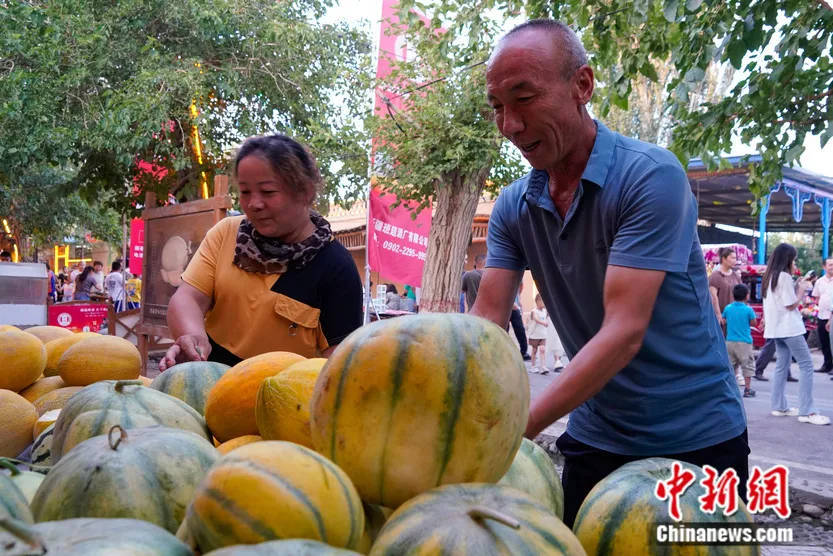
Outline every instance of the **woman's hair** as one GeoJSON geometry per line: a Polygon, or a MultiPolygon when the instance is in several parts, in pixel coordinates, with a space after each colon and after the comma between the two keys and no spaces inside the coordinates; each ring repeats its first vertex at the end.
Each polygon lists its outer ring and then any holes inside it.
{"type": "Polygon", "coordinates": [[[721,263],[722,263],[725,258],[734,253],[736,253],[734,249],[730,247],[721,247],[718,251],[719,259],[721,263]]]}
{"type": "Polygon", "coordinates": [[[312,205],[316,196],[322,190],[323,182],[314,157],[305,147],[293,139],[283,134],[272,135],[252,137],[246,140],[240,148],[237,153],[234,165],[235,177],[241,161],[248,156],[253,155],[259,156],[269,163],[275,173],[281,176],[285,183],[296,196],[303,199],[307,205],[312,205]]]}
{"type": "Polygon", "coordinates": [[[77,275],[76,282],[79,288],[87,278],[91,272],[95,272],[93,266],[87,265],[82,272],[77,275]]]}
{"type": "Polygon", "coordinates": [[[770,287],[775,290],[777,286],[779,277],[781,272],[791,273],[792,264],[796,257],[797,253],[796,249],[791,244],[785,243],[780,243],[774,250],[767,263],[767,267],[762,280],[762,287],[763,297],[766,297],[767,292],[770,287]]]}
{"type": "Polygon", "coordinates": [[[390,293],[391,292],[395,294],[399,294],[395,285],[391,283],[387,283],[389,284],[386,284],[386,293],[390,293]]]}

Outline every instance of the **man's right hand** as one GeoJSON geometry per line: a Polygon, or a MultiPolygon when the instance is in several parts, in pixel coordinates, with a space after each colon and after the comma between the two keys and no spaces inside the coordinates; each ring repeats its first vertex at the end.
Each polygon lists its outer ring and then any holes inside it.
{"type": "Polygon", "coordinates": [[[211,351],[211,346],[206,333],[200,334],[186,334],[179,337],[175,342],[167,351],[159,363],[159,369],[162,373],[167,369],[179,363],[190,361],[205,361],[211,351]]]}

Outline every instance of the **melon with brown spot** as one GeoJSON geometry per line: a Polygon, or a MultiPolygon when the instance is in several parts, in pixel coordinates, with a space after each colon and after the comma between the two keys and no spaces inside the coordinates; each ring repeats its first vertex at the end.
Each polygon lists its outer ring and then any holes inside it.
{"type": "Polygon", "coordinates": [[[279,351],[261,354],[244,360],[226,371],[208,392],[205,405],[205,418],[209,428],[217,439],[222,442],[244,435],[258,434],[255,411],[257,392],[263,380],[279,373],[294,363],[306,359],[300,355],[288,352],[279,351]]]}
{"type": "Polygon", "coordinates": [[[326,458],[300,445],[282,441],[261,441],[242,446],[226,454],[212,467],[199,487],[187,512],[187,528],[203,552],[237,544],[253,544],[278,539],[303,538],[321,541],[339,548],[355,549],[360,541],[364,525],[364,515],[358,494],[346,474],[326,458]]]}
{"type": "Polygon", "coordinates": [[[0,372],[0,389],[4,389],[18,392],[34,383],[43,372],[46,364],[46,350],[43,343],[37,337],[18,330],[0,331],[0,364],[2,364],[2,372],[0,372]]]}
{"type": "Polygon", "coordinates": [[[550,511],[526,494],[513,488],[490,484],[475,483],[442,486],[424,493],[405,503],[390,516],[370,550],[370,556],[397,556],[403,554],[422,556],[441,554],[468,554],[481,556],[538,555],[560,555],[583,556],[585,552],[575,535],[550,511]]]}
{"type": "Polygon", "coordinates": [[[32,512],[38,522],[83,517],[124,517],[149,521],[173,533],[177,530],[198,484],[219,455],[206,439],[188,431],[163,427],[151,427],[126,430],[116,425],[106,434],[87,439],[63,456],[50,471],[31,504],[32,512]]]}
{"type": "MultiPolygon", "coordinates": [[[[178,399],[142,385],[137,379],[128,381],[101,381],[85,387],[70,399],[61,412],[55,424],[52,447],[52,457],[57,463],[65,452],[63,445],[73,423],[77,417],[87,412],[97,412],[102,422],[106,419],[115,415],[124,419],[118,422],[125,429],[135,426],[145,426],[145,422],[151,420],[160,425],[189,431],[199,435],[209,441],[210,436],[203,419],[194,409],[178,399]]],[[[73,438],[75,442],[106,432],[97,424],[98,420],[87,415],[83,424],[74,426],[73,438]]]]}
{"type": "Polygon", "coordinates": [[[138,349],[128,340],[115,336],[96,335],[97,337],[87,338],[69,347],[63,354],[58,362],[58,372],[66,384],[70,386],[85,386],[103,380],[122,380],[137,379],[141,370],[141,359],[138,349]]]}
{"type": "MultiPolygon", "coordinates": [[[[675,460],[663,458],[649,458],[624,464],[597,484],[588,494],[578,511],[573,530],[589,555],[649,554],[688,555],[752,556],[760,554],[759,545],[659,545],[655,532],[657,524],[671,522],[668,500],[660,500],[655,493],[658,482],[671,479],[675,460]]],[[[682,468],[695,474],[695,481],[680,497],[679,504],[685,524],[710,523],[753,524],[753,519],[742,500],[738,499],[738,510],[728,518],[719,507],[713,514],[701,511],[699,497],[705,492],[698,487],[705,474],[701,467],[679,461],[682,468]]]]}
{"type": "Polygon", "coordinates": [[[313,443],[318,451],[345,469],[366,502],[393,508],[420,493],[445,483],[497,482],[510,467],[525,429],[529,403],[529,387],[526,369],[518,351],[505,330],[480,317],[456,314],[426,314],[375,322],[353,332],[336,349],[319,375],[311,405],[313,443]]]}

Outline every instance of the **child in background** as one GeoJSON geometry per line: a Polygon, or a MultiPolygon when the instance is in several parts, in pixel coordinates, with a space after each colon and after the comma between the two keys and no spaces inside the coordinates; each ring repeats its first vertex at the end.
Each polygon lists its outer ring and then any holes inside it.
{"type": "Polygon", "coordinates": [[[531,372],[543,374],[547,374],[545,356],[545,346],[548,315],[540,294],[535,295],[536,308],[530,312],[529,328],[527,335],[528,341],[531,348],[531,372]],[[536,360],[540,361],[540,367],[536,365],[536,360]]]}
{"type": "Polygon", "coordinates": [[[753,344],[751,334],[750,327],[756,325],[756,316],[752,308],[748,306],[746,302],[749,296],[749,288],[743,284],[737,284],[732,290],[734,302],[726,306],[723,311],[723,317],[726,321],[727,332],[726,343],[730,361],[734,373],[736,368],[740,366],[743,376],[745,385],[743,398],[755,397],[755,391],[750,388],[751,379],[755,371],[755,365],[752,353],[753,344]]]}

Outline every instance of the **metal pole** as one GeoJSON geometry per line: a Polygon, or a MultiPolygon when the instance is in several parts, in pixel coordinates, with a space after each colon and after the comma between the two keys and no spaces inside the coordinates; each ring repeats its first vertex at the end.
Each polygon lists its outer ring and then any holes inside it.
{"type": "MultiPolygon", "coordinates": [[[[822,258],[825,262],[829,255],[829,235],[831,215],[830,214],[830,199],[825,197],[822,202],[822,213],[821,220],[823,228],[823,235],[822,258]]],[[[824,275],[824,270],[822,270],[822,275],[824,275]]]]}
{"type": "Polygon", "coordinates": [[[766,218],[769,206],[769,195],[767,195],[760,200],[761,205],[759,213],[759,228],[758,249],[757,264],[766,264],[766,218]]]}

